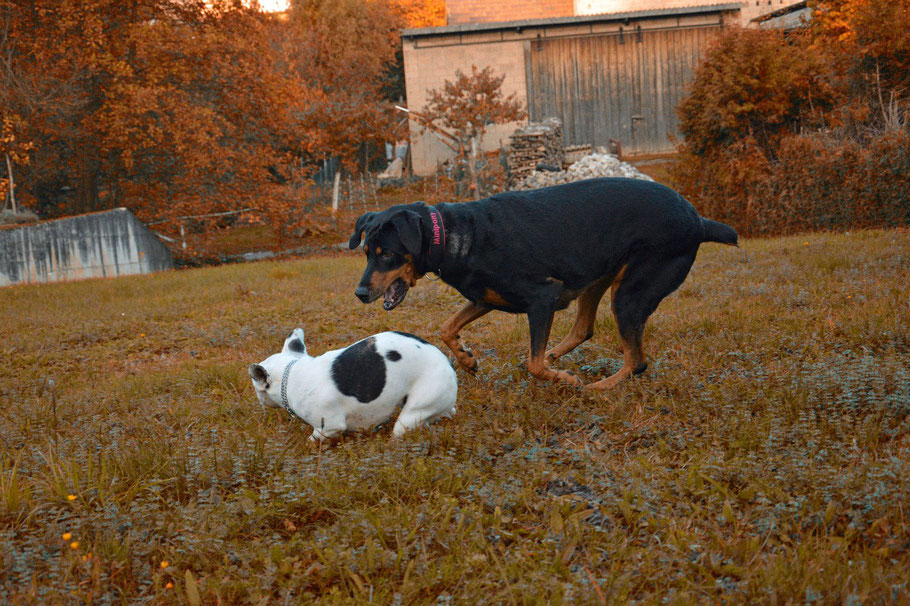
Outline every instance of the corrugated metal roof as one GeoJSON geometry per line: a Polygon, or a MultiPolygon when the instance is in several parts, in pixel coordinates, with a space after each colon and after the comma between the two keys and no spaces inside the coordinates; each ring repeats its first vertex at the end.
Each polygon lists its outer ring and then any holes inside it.
{"type": "Polygon", "coordinates": [[[751,22],[759,23],[784,16],[807,8],[807,1],[804,0],[772,11],[751,19],[751,22]]]}
{"type": "Polygon", "coordinates": [[[741,10],[743,3],[735,2],[677,8],[654,9],[635,11],[541,19],[519,20],[515,21],[488,23],[474,23],[426,28],[406,29],[401,32],[402,37],[416,37],[451,34],[520,29],[538,27],[634,20],[674,16],[680,16],[741,10]]]}

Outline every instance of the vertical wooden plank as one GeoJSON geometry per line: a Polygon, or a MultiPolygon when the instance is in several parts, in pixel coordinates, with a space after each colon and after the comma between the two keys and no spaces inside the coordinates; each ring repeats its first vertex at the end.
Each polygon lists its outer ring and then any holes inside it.
{"type": "Polygon", "coordinates": [[[535,120],[536,110],[535,106],[536,102],[535,98],[536,92],[536,83],[535,79],[536,73],[535,67],[532,60],[531,49],[531,41],[523,41],[523,50],[525,73],[526,88],[527,94],[527,111],[529,120],[535,120]]]}
{"type": "Polygon", "coordinates": [[[618,34],[530,41],[524,46],[529,117],[535,121],[554,115],[563,121],[566,144],[607,145],[610,138],[621,140],[625,151],[632,152],[657,152],[673,149],[668,136],[678,134],[677,106],[688,92],[687,86],[706,47],[720,31],[719,26],[643,32],[643,41],[639,43],[634,29],[625,31],[622,45],[618,34]],[[645,119],[637,124],[636,145],[632,145],[632,115],[640,115],[645,119]]]}
{"type": "Polygon", "coordinates": [[[655,119],[652,131],[654,152],[667,146],[667,126],[668,118],[666,109],[668,105],[666,95],[666,88],[664,84],[664,70],[667,58],[666,53],[668,34],[667,30],[654,33],[654,73],[653,77],[654,89],[654,107],[655,119]]]}

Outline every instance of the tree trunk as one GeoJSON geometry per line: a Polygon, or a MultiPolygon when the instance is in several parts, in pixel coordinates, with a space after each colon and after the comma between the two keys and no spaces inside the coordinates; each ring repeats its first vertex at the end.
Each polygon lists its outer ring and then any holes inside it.
{"type": "Polygon", "coordinates": [[[98,196],[98,162],[90,158],[84,158],[81,164],[76,186],[76,209],[70,209],[78,213],[93,212],[97,210],[98,196]]]}
{"type": "Polygon", "coordinates": [[[468,168],[475,200],[479,200],[482,196],[480,191],[476,167],[477,150],[478,146],[476,137],[471,139],[470,144],[468,158],[468,168]]]}
{"type": "Polygon", "coordinates": [[[9,178],[9,196],[11,204],[11,208],[14,214],[18,213],[17,204],[15,198],[14,184],[14,180],[12,162],[9,154],[7,152],[5,155],[6,162],[9,178]]]}

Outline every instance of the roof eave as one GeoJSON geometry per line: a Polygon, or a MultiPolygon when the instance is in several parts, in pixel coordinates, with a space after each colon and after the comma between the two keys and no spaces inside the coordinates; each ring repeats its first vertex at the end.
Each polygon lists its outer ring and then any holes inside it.
{"type": "Polygon", "coordinates": [[[404,29],[401,33],[402,38],[409,38],[460,33],[468,33],[543,27],[601,22],[627,21],[672,16],[679,16],[736,11],[741,10],[743,3],[736,2],[688,7],[645,10],[552,18],[523,20],[489,23],[470,23],[427,28],[404,29]]]}

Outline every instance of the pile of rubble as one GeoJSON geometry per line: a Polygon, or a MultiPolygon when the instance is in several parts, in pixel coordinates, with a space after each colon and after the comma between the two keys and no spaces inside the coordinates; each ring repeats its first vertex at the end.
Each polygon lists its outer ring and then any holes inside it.
{"type": "Polygon", "coordinates": [[[523,178],[517,180],[510,189],[515,190],[525,190],[534,189],[599,177],[626,177],[652,181],[650,177],[639,171],[632,165],[621,161],[616,156],[606,153],[593,153],[582,158],[571,165],[568,169],[560,171],[547,171],[533,170],[523,178]]]}
{"type": "Polygon", "coordinates": [[[541,122],[531,122],[526,127],[516,130],[512,136],[508,154],[510,175],[512,182],[521,181],[532,173],[535,169],[541,163],[561,168],[564,157],[563,145],[562,124],[558,118],[547,118],[541,122]]]}

